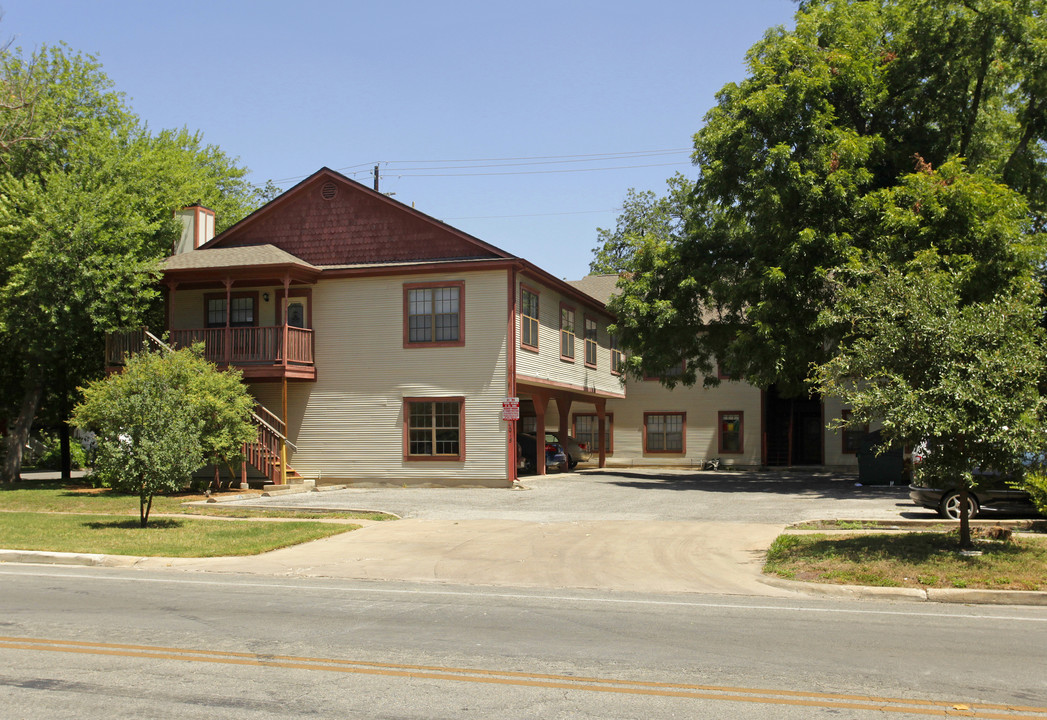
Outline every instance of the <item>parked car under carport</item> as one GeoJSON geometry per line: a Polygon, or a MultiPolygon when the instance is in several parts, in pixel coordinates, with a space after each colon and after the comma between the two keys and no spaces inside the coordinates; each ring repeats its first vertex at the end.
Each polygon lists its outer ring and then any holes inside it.
{"type": "MultiPolygon", "coordinates": [[[[534,434],[519,434],[517,438],[517,469],[526,472],[534,472],[537,467],[537,440],[534,434]]],[[[569,461],[562,445],[551,435],[547,433],[545,445],[545,459],[546,469],[556,468],[564,472],[568,467],[569,461]]]]}

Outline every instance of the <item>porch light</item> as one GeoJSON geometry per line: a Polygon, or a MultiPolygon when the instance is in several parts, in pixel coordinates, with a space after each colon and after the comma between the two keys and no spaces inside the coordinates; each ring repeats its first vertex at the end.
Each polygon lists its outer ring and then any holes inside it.
{"type": "Polygon", "coordinates": [[[267,303],[269,302],[270,297],[268,292],[264,292],[262,296],[263,301],[267,303]]]}

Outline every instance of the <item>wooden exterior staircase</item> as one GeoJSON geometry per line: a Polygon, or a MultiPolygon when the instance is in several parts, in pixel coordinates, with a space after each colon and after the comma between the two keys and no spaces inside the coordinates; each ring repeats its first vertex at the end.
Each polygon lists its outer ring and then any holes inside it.
{"type": "MultiPolygon", "coordinates": [[[[277,485],[304,481],[303,477],[286,463],[287,447],[298,449],[286,437],[286,423],[260,403],[256,403],[250,419],[257,432],[257,441],[245,443],[242,450],[244,459],[241,470],[241,484],[247,484],[247,464],[264,475],[270,483],[277,485]]],[[[110,368],[117,368],[123,365],[126,357],[147,346],[167,352],[174,351],[170,346],[145,329],[106,335],[106,365],[110,368]]]]}
{"type": "MultiPolygon", "coordinates": [[[[304,479],[301,475],[286,463],[286,446],[297,449],[286,437],[286,424],[261,404],[256,404],[251,418],[258,432],[258,440],[253,443],[245,444],[243,451],[245,462],[264,474],[272,484],[301,483],[304,479]],[[286,475],[282,471],[286,465],[286,475]]],[[[246,468],[243,470],[243,482],[246,482],[246,468]]]]}

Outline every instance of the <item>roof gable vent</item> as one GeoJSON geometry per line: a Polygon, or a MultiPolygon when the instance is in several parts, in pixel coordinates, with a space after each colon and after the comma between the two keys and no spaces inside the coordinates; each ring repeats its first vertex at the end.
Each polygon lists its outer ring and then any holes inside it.
{"type": "Polygon", "coordinates": [[[325,200],[331,200],[337,195],[337,185],[333,182],[330,181],[323,184],[320,191],[321,197],[325,200]]]}

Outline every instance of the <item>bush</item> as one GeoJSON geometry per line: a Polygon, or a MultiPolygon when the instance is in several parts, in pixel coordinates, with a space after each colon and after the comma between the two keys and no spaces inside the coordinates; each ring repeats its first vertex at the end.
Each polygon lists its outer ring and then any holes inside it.
{"type": "MultiPolygon", "coordinates": [[[[61,470],[61,448],[60,437],[58,433],[41,432],[37,438],[42,446],[42,450],[36,459],[34,465],[37,469],[56,470],[61,470]]],[[[76,438],[70,437],[70,455],[72,468],[79,469],[87,467],[87,452],[76,438]]]]}
{"type": "Polygon", "coordinates": [[[1023,477],[1022,488],[1030,494],[1033,503],[1040,514],[1047,516],[1047,470],[1041,468],[1027,471],[1023,477]]]}
{"type": "Polygon", "coordinates": [[[154,493],[181,490],[189,484],[193,473],[210,459],[228,461],[238,453],[243,443],[257,436],[250,420],[251,398],[237,373],[223,373],[203,359],[200,347],[170,352],[144,351],[130,358],[123,372],[92,383],[83,389],[84,399],[74,410],[73,419],[78,426],[96,433],[96,460],[94,469],[98,482],[121,491],[137,493],[140,500],[140,525],[146,527],[154,493]]]}

